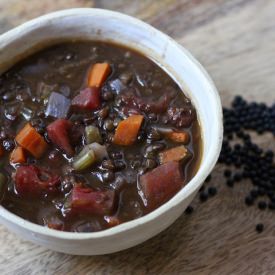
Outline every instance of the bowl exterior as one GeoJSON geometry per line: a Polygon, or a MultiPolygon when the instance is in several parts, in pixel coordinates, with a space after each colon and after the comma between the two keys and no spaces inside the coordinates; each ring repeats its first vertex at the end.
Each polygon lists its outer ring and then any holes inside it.
{"type": "Polygon", "coordinates": [[[92,233],[73,233],[56,231],[33,224],[16,216],[0,206],[0,221],[13,231],[24,238],[32,241],[53,250],[70,254],[83,255],[94,255],[111,253],[125,249],[138,244],[152,237],[172,224],[183,212],[194,197],[206,177],[210,173],[216,162],[220,151],[222,139],[222,114],[219,96],[212,81],[201,66],[186,50],[169,37],[147,24],[134,18],[115,12],[97,9],[72,9],[49,14],[28,22],[0,36],[0,73],[6,70],[21,58],[46,45],[57,41],[77,39],[109,41],[124,45],[137,50],[154,60],[171,75],[174,79],[191,99],[197,111],[202,130],[203,148],[203,154],[199,171],[185,187],[169,201],[148,215],[104,231],[92,233]]]}

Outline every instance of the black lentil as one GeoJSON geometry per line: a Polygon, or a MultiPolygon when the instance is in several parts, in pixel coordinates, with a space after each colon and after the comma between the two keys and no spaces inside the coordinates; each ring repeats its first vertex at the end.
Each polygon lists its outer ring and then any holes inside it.
{"type": "Polygon", "coordinates": [[[234,181],[232,179],[228,179],[226,182],[227,186],[232,187],[234,186],[234,181]]]}
{"type": "Polygon", "coordinates": [[[188,215],[192,214],[194,210],[192,206],[188,206],[185,211],[186,214],[188,215]]]}
{"type": "Polygon", "coordinates": [[[246,195],[245,200],[246,205],[251,206],[252,205],[254,201],[252,197],[251,196],[247,196],[246,195]]]}
{"type": "Polygon", "coordinates": [[[145,165],[147,169],[152,169],[156,167],[157,166],[157,162],[153,159],[146,159],[145,165]]]}
{"type": "Polygon", "coordinates": [[[205,181],[206,182],[210,182],[211,180],[211,175],[212,174],[208,175],[205,181]]]}
{"type": "Polygon", "coordinates": [[[259,209],[261,210],[265,210],[267,206],[266,202],[264,201],[259,201],[258,206],[259,209]]]}
{"type": "Polygon", "coordinates": [[[116,170],[123,170],[126,166],[127,165],[123,162],[125,161],[119,160],[114,160],[114,165],[116,170]]]}
{"type": "Polygon", "coordinates": [[[260,233],[264,230],[264,225],[261,223],[260,223],[256,225],[256,230],[259,234],[260,233]]]}
{"type": "Polygon", "coordinates": [[[106,119],[104,124],[104,128],[108,131],[112,131],[114,129],[114,125],[112,120],[110,119],[106,119]]]}
{"type": "Polygon", "coordinates": [[[211,197],[216,195],[217,194],[217,190],[216,187],[209,187],[208,190],[208,195],[211,196],[211,197]]]}
{"type": "Polygon", "coordinates": [[[104,173],[103,172],[102,177],[104,182],[109,182],[113,180],[114,180],[115,176],[115,175],[112,171],[108,171],[104,173]]]}
{"type": "Polygon", "coordinates": [[[239,173],[235,173],[233,177],[234,181],[238,182],[241,181],[242,177],[243,176],[239,173]]]}
{"type": "Polygon", "coordinates": [[[109,112],[109,107],[107,106],[103,108],[98,112],[98,116],[103,119],[104,119],[108,116],[109,112]]]}
{"type": "Polygon", "coordinates": [[[201,192],[199,197],[201,202],[205,202],[208,198],[208,194],[204,191],[201,192]]]}
{"type": "Polygon", "coordinates": [[[205,190],[205,186],[203,185],[202,185],[199,190],[199,192],[201,192],[205,190]]]}
{"type": "Polygon", "coordinates": [[[112,160],[105,160],[103,161],[101,167],[102,165],[102,168],[109,170],[114,170],[115,168],[115,166],[112,160]]]}
{"type": "Polygon", "coordinates": [[[9,152],[13,150],[15,148],[15,144],[13,140],[11,139],[7,139],[3,141],[3,146],[5,150],[9,152]]]}
{"type": "Polygon", "coordinates": [[[107,101],[112,100],[114,96],[112,92],[111,91],[107,91],[103,93],[102,98],[107,101]]]}
{"type": "Polygon", "coordinates": [[[273,202],[269,202],[268,207],[270,210],[275,210],[275,203],[273,202]]]}
{"type": "Polygon", "coordinates": [[[232,173],[231,170],[227,169],[224,171],[224,175],[227,179],[228,178],[230,177],[232,173]]]}

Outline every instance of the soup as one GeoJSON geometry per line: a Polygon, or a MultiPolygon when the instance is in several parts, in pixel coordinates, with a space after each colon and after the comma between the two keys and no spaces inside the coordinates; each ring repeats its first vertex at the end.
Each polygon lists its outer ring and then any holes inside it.
{"type": "Polygon", "coordinates": [[[54,229],[75,232],[91,232],[103,230],[145,215],[165,203],[187,184],[197,171],[201,156],[201,134],[196,112],[191,102],[172,78],[155,62],[133,50],[106,42],[75,41],[62,43],[50,47],[24,59],[0,76],[0,105],[1,127],[0,138],[1,172],[0,177],[2,206],[24,219],[54,229]]]}

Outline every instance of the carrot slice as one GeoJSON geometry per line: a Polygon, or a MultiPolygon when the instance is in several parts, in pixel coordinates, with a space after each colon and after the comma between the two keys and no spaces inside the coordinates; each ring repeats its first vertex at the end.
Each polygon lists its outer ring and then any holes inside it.
{"type": "Polygon", "coordinates": [[[190,138],[188,133],[186,132],[169,132],[165,134],[165,138],[166,137],[172,141],[176,142],[181,143],[187,144],[189,142],[190,138]]]}
{"type": "Polygon", "coordinates": [[[188,151],[185,146],[182,145],[182,146],[175,147],[159,153],[159,159],[161,164],[166,163],[172,161],[179,161],[183,159],[188,156],[188,151]]]}
{"type": "Polygon", "coordinates": [[[10,156],[10,162],[15,164],[16,163],[25,163],[26,161],[26,159],[23,148],[19,146],[15,148],[12,152],[10,156]]]}
{"type": "Polygon", "coordinates": [[[29,152],[36,158],[40,158],[43,154],[47,148],[47,144],[42,136],[28,123],[21,130],[17,135],[15,139],[18,144],[29,152]]]}
{"type": "Polygon", "coordinates": [[[143,120],[143,116],[141,115],[133,115],[124,120],[120,122],[117,128],[114,136],[113,143],[117,144],[118,145],[123,145],[125,146],[133,144],[136,140],[137,136],[143,120]]]}
{"type": "Polygon", "coordinates": [[[110,74],[111,70],[111,68],[109,64],[107,63],[97,63],[93,65],[89,72],[88,79],[88,86],[91,87],[101,87],[103,83],[106,79],[109,74],[110,74]]]}

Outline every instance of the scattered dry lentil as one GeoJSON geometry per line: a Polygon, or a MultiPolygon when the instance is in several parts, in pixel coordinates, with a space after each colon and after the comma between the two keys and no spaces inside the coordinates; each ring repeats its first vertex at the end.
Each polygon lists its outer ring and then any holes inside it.
{"type": "MultiPolygon", "coordinates": [[[[266,132],[271,132],[275,138],[275,103],[271,106],[267,106],[266,104],[253,102],[249,103],[240,96],[236,96],[232,103],[231,108],[223,108],[224,124],[224,136],[221,153],[218,162],[228,166],[224,171],[224,176],[228,187],[234,187],[235,183],[247,178],[252,183],[253,188],[246,196],[244,201],[247,206],[253,205],[256,199],[261,196],[262,200],[258,202],[258,207],[261,211],[266,209],[275,210],[275,176],[274,153],[272,150],[265,150],[252,142],[250,132],[254,131],[261,135],[266,132]]],[[[216,187],[209,187],[206,193],[204,186],[201,186],[199,198],[201,202],[207,201],[208,197],[214,196],[217,192],[216,187]]],[[[259,234],[263,231],[264,225],[260,223],[256,225],[256,230],[259,234]]],[[[211,182],[211,174],[206,178],[205,182],[211,182]]]]}

